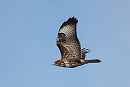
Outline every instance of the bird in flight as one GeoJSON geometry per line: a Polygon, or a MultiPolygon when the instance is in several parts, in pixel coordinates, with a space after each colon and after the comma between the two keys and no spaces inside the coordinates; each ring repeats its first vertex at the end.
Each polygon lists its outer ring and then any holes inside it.
{"type": "Polygon", "coordinates": [[[62,24],[59,30],[56,42],[56,44],[58,47],[61,53],[61,59],[54,62],[53,65],[59,66],[61,67],[74,68],[85,64],[92,63],[97,63],[102,62],[99,59],[85,60],[86,54],[89,53],[90,50],[88,49],[84,49],[86,48],[81,49],[81,45],[79,40],[77,36],[77,32],[76,29],[78,21],[76,18],[72,17],[73,18],[70,18],[62,24]]]}

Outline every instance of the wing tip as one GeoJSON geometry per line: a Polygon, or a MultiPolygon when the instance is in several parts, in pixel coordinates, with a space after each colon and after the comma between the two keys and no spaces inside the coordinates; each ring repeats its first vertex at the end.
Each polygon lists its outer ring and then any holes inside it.
{"type": "Polygon", "coordinates": [[[71,19],[71,17],[61,25],[60,29],[67,25],[73,24],[77,24],[78,22],[77,18],[73,17],[71,19]]]}

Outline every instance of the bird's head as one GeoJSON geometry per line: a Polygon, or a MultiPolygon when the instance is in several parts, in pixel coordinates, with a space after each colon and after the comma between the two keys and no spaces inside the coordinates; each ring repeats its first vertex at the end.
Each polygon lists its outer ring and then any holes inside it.
{"type": "Polygon", "coordinates": [[[52,65],[56,65],[57,66],[61,65],[61,61],[59,60],[55,61],[52,65]]]}
{"type": "Polygon", "coordinates": [[[65,65],[62,61],[61,63],[61,60],[59,60],[55,61],[52,65],[53,65],[65,67],[65,65]]]}

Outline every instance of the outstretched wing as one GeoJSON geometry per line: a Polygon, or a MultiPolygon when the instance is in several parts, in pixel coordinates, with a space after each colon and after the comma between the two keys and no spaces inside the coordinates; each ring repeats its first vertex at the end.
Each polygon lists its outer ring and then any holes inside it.
{"type": "Polygon", "coordinates": [[[69,18],[66,22],[64,22],[60,28],[60,30],[59,30],[57,39],[56,43],[58,47],[60,50],[62,58],[81,58],[81,46],[78,38],[77,37],[76,26],[78,22],[78,20],[76,18],[72,17],[73,18],[69,18]]]}

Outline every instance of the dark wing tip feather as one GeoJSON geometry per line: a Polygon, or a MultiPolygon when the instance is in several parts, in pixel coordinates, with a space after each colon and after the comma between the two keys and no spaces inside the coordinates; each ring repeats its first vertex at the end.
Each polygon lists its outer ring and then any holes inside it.
{"type": "Polygon", "coordinates": [[[71,19],[71,17],[61,25],[60,29],[67,25],[73,24],[77,24],[78,22],[77,18],[73,17],[71,19]]]}

